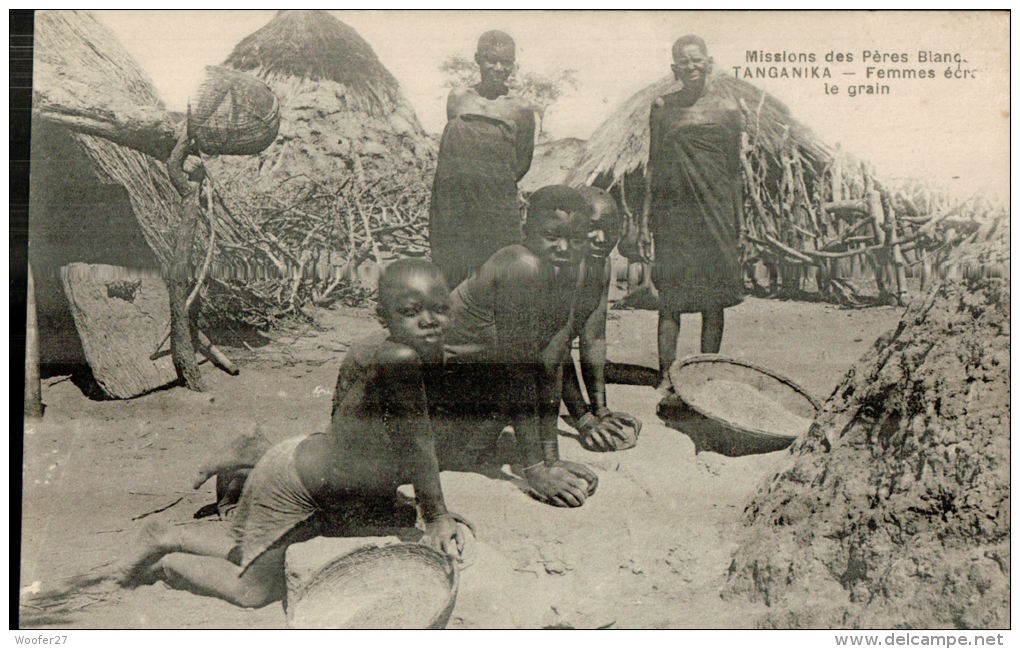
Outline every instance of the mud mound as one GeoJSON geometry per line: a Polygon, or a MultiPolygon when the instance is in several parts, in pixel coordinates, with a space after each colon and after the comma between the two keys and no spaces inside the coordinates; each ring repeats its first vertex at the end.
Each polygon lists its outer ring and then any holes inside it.
{"type": "Polygon", "coordinates": [[[744,512],[750,533],[735,553],[723,597],[763,601],[770,610],[758,624],[768,627],[1004,627],[1009,625],[1009,286],[995,279],[935,287],[908,308],[896,330],[883,337],[855,364],[827,402],[807,436],[792,446],[790,463],[759,491],[744,512]]]}

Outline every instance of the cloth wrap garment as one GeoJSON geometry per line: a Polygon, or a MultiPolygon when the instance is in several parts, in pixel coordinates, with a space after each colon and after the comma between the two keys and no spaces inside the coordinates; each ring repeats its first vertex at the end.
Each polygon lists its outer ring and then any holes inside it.
{"type": "Polygon", "coordinates": [[[652,278],[665,304],[680,313],[697,312],[738,304],[743,298],[743,282],[739,257],[738,230],[743,204],[743,178],[739,154],[742,116],[736,103],[709,86],[704,94],[692,104],[685,104],[682,93],[665,94],[652,109],[649,167],[652,172],[652,208],[649,226],[654,239],[655,255],[652,278]]]}
{"type": "Polygon", "coordinates": [[[515,169],[516,161],[516,126],[512,123],[480,115],[464,114],[451,119],[443,132],[430,206],[429,232],[432,261],[441,269],[450,288],[454,288],[498,250],[521,241],[521,221],[518,205],[515,169]]]}
{"type": "Polygon", "coordinates": [[[283,441],[270,448],[258,462],[245,482],[241,498],[234,515],[232,530],[236,545],[240,550],[240,565],[244,570],[256,559],[294,528],[312,518],[319,510],[309,492],[299,477],[295,463],[296,450],[306,436],[297,436],[283,441]]]}

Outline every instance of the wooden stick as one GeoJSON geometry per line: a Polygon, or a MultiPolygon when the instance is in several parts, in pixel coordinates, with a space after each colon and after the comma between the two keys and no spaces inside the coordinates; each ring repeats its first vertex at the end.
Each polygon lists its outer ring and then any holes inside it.
{"type": "Polygon", "coordinates": [[[372,251],[377,265],[381,265],[381,255],[377,244],[372,234],[371,228],[366,214],[361,208],[360,203],[356,200],[354,203],[356,209],[362,221],[365,230],[371,245],[372,251]]]}
{"type": "Polygon", "coordinates": [[[843,197],[842,159],[840,146],[837,142],[835,153],[833,159],[831,181],[831,189],[832,201],[841,201],[843,197]]]}
{"type": "Polygon", "coordinates": [[[191,145],[186,129],[182,128],[179,139],[167,161],[167,168],[172,183],[181,197],[179,225],[175,234],[172,263],[167,284],[170,298],[171,354],[178,376],[188,389],[201,392],[205,390],[205,385],[196,363],[189,316],[185,304],[187,296],[191,243],[200,208],[197,189],[193,187],[183,171],[183,163],[191,145]]]}
{"type": "Polygon", "coordinates": [[[43,413],[41,394],[41,379],[38,329],[34,281],[32,272],[31,264],[27,264],[25,351],[25,372],[24,413],[26,417],[41,417],[43,413]]]}
{"type": "Polygon", "coordinates": [[[895,268],[896,281],[897,287],[897,301],[900,306],[905,306],[906,282],[905,266],[906,262],[898,240],[896,213],[891,207],[888,216],[888,240],[891,251],[892,262],[895,268]]]}
{"type": "Polygon", "coordinates": [[[98,110],[93,114],[85,114],[46,100],[45,93],[40,92],[41,84],[37,85],[33,102],[33,117],[73,131],[98,136],[149,155],[158,160],[165,160],[172,150],[177,138],[174,129],[174,125],[166,111],[155,107],[135,106],[132,113],[118,116],[98,110]]]}
{"type": "Polygon", "coordinates": [[[135,521],[140,520],[154,514],[163,512],[171,508],[183,500],[183,496],[178,498],[169,504],[165,506],[142,514],[134,517],[130,520],[135,521]]]}
{"type": "Polygon", "coordinates": [[[931,274],[932,270],[931,263],[926,248],[918,246],[918,255],[921,265],[920,289],[922,291],[926,290],[931,280],[931,274]]]}
{"type": "Polygon", "coordinates": [[[827,202],[823,206],[826,212],[833,213],[837,215],[850,215],[867,214],[867,205],[865,199],[850,199],[848,200],[843,200],[827,202]]]}
{"type": "Polygon", "coordinates": [[[204,332],[197,330],[199,349],[211,362],[224,371],[233,376],[239,375],[239,370],[232,362],[219,348],[214,345],[204,332]]]}
{"type": "Polygon", "coordinates": [[[215,247],[215,233],[213,203],[213,199],[214,187],[212,179],[206,176],[209,184],[207,195],[207,212],[209,232],[209,237],[206,254],[201,268],[195,284],[185,303],[185,310],[190,312],[192,306],[199,293],[209,269],[212,259],[215,247]]]}

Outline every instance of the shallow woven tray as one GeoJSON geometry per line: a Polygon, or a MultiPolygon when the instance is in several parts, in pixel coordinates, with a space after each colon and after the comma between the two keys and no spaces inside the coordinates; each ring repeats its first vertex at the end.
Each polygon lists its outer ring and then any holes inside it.
{"type": "Polygon", "coordinates": [[[770,452],[783,449],[808,430],[820,407],[819,402],[805,390],[789,378],[748,362],[710,354],[689,357],[676,362],[669,371],[673,392],[662,400],[658,407],[658,414],[667,424],[685,433],[694,441],[697,451],[712,451],[731,456],[770,452]],[[712,381],[721,381],[720,385],[743,384],[791,415],[784,420],[750,423],[748,414],[739,410],[750,406],[735,396],[730,403],[706,404],[705,390],[712,381]]]}
{"type": "Polygon", "coordinates": [[[433,629],[445,627],[455,603],[458,585],[457,567],[443,554],[419,543],[404,543],[380,547],[365,547],[332,560],[315,573],[298,592],[289,595],[287,605],[287,624],[292,628],[335,629],[433,629]]]}

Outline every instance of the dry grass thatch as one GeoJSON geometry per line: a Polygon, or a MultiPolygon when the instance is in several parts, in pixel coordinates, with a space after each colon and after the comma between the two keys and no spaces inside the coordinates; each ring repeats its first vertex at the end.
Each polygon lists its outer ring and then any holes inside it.
{"type": "MultiPolygon", "coordinates": [[[[1004,271],[1001,263],[973,266],[976,259],[1001,259],[1001,222],[1006,215],[978,198],[962,203],[951,201],[936,188],[910,183],[882,183],[869,167],[818,140],[810,130],[795,120],[784,104],[749,83],[719,74],[711,82],[738,101],[744,116],[741,154],[745,185],[744,221],[750,246],[744,251],[744,262],[750,272],[759,261],[769,269],[771,290],[775,290],[781,268],[784,289],[803,280],[809,270],[816,275],[820,289],[833,300],[854,303],[860,298],[855,287],[843,280],[846,275],[856,275],[864,265],[872,266],[880,297],[904,299],[906,273],[921,265],[922,284],[936,266],[941,274],[953,275],[959,265],[948,253],[962,244],[985,243],[981,251],[968,254],[972,267],[964,273],[998,275],[1004,271]]],[[[648,159],[650,107],[655,98],[676,87],[674,79],[666,77],[629,98],[590,138],[583,157],[566,179],[570,185],[596,185],[615,191],[629,217],[639,213],[644,196],[644,170],[648,159]]]]}
{"type": "Polygon", "coordinates": [[[91,13],[80,11],[38,11],[35,17],[33,76],[33,117],[46,120],[80,132],[99,135],[163,159],[169,153],[175,139],[175,127],[150,79],[121,45],[112,32],[98,21],[91,13]]]}
{"type": "Polygon", "coordinates": [[[365,292],[357,277],[357,267],[370,256],[378,262],[393,255],[425,255],[426,208],[436,146],[423,130],[414,111],[372,49],[352,28],[323,11],[284,11],[259,30],[242,40],[224,63],[265,80],[280,101],[280,129],[276,142],[256,156],[222,157],[206,161],[232,216],[247,225],[250,236],[228,251],[223,261],[238,269],[235,276],[263,276],[247,283],[226,280],[244,300],[227,310],[253,315],[254,321],[297,310],[303,302],[345,298],[362,299],[365,292]]]}
{"type": "MultiPolygon", "coordinates": [[[[88,156],[97,183],[123,186],[147,242],[162,263],[169,262],[172,246],[171,232],[180,200],[170,182],[164,165],[136,149],[90,134],[94,129],[77,127],[108,115],[111,124],[134,121],[157,126],[154,131],[146,131],[149,140],[153,132],[173,132],[173,124],[151,82],[109,30],[87,12],[69,11],[39,11],[35,19],[35,68],[33,94],[33,120],[42,120],[69,136],[68,142],[88,156]]],[[[39,186],[40,191],[53,190],[52,186],[39,186]]],[[[40,128],[40,133],[55,133],[40,128]]],[[[46,218],[38,213],[34,218],[46,218]]]]}
{"type": "Polygon", "coordinates": [[[585,152],[586,142],[576,138],[564,138],[539,144],[535,148],[532,163],[528,172],[519,183],[519,188],[524,192],[531,193],[544,186],[564,183],[567,177],[577,165],[585,152]]]}
{"type": "Polygon", "coordinates": [[[271,22],[242,40],[227,58],[225,65],[244,71],[253,71],[263,76],[295,77],[311,81],[332,81],[345,87],[347,108],[375,115],[386,115],[397,107],[402,99],[397,81],[378,59],[371,47],[354,29],[324,11],[280,11],[271,22]]]}
{"type": "MultiPolygon", "coordinates": [[[[648,158],[649,136],[649,114],[653,100],[677,85],[673,77],[665,77],[632,96],[595,131],[589,140],[584,156],[568,177],[567,182],[576,185],[596,184],[608,188],[620,183],[627,174],[643,171],[648,158]]],[[[820,170],[832,160],[833,154],[830,148],[814,137],[809,130],[792,118],[787,107],[775,98],[749,83],[724,75],[716,75],[711,81],[741,102],[745,110],[755,110],[755,126],[763,137],[776,144],[786,138],[798,146],[813,167],[820,170]]]]}
{"type": "Polygon", "coordinates": [[[224,65],[253,74],[267,83],[280,100],[281,124],[277,141],[255,158],[223,159],[223,173],[242,177],[258,191],[279,191],[282,185],[301,186],[287,181],[301,176],[319,184],[337,184],[362,169],[369,180],[419,165],[434,155],[434,144],[427,138],[409,102],[401,94],[397,82],[377,58],[369,45],[352,29],[325,11],[280,11],[270,23],[242,40],[228,57],[224,65]]]}

